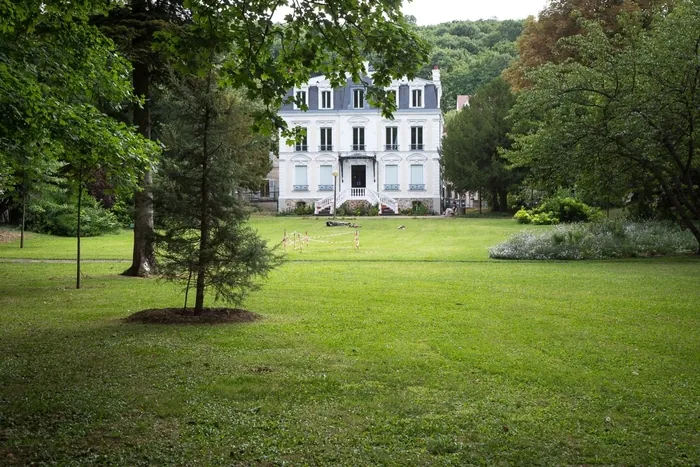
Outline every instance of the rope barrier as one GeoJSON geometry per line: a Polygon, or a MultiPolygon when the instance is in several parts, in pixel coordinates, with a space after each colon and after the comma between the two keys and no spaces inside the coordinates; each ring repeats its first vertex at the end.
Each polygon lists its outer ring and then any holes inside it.
{"type": "MultiPolygon", "coordinates": [[[[359,252],[360,246],[360,239],[359,230],[347,232],[316,236],[309,236],[307,231],[302,234],[301,232],[294,231],[289,234],[284,230],[282,245],[285,252],[289,246],[294,250],[304,251],[304,249],[309,247],[310,242],[331,245],[351,243],[352,246],[346,248],[348,249],[353,248],[359,252]],[[346,235],[353,235],[352,239],[335,241],[323,240],[322,239],[334,237],[344,236],[346,235]]],[[[318,252],[323,250],[314,250],[318,252]]],[[[337,249],[345,249],[343,248],[334,248],[337,249]]]]}

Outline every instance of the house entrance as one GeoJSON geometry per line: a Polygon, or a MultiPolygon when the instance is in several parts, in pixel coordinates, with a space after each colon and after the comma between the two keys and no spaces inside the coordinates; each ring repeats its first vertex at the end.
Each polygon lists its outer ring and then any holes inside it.
{"type": "Polygon", "coordinates": [[[366,165],[351,165],[351,188],[366,188],[366,165]]]}

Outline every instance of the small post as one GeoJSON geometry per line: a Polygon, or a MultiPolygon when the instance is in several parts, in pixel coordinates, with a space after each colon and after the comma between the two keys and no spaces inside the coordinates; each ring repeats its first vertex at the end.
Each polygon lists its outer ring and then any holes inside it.
{"type": "Polygon", "coordinates": [[[337,169],[332,172],[332,174],[334,178],[334,197],[333,212],[333,216],[334,220],[336,218],[337,200],[337,183],[338,171],[337,169]]]}

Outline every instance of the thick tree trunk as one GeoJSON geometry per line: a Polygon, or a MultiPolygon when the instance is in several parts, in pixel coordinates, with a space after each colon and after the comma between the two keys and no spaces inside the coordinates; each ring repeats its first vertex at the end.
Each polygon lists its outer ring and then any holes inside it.
{"type": "MultiPolygon", "coordinates": [[[[134,241],[132,260],[132,264],[130,268],[123,272],[123,275],[134,276],[147,276],[155,271],[156,264],[153,244],[154,216],[153,212],[152,175],[148,171],[142,178],[141,191],[136,193],[135,198],[134,241]]],[[[151,140],[150,89],[150,72],[147,63],[134,63],[133,77],[134,93],[144,99],[143,107],[134,106],[134,120],[140,134],[151,140]]]]}
{"type": "Polygon", "coordinates": [[[506,213],[508,210],[507,192],[504,188],[502,191],[501,189],[499,193],[500,199],[500,211],[506,213]]]}
{"type": "Polygon", "coordinates": [[[25,229],[26,209],[26,184],[23,189],[22,202],[21,227],[20,242],[20,248],[22,249],[24,246],[25,229]]]}
{"type": "Polygon", "coordinates": [[[82,165],[79,173],[78,188],[78,201],[77,224],[77,246],[76,267],[76,289],[80,289],[81,285],[81,219],[82,197],[82,165]]]}

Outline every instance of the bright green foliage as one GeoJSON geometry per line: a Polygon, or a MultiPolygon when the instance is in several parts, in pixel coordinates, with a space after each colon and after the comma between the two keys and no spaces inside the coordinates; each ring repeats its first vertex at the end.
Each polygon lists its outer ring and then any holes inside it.
{"type": "MultiPolygon", "coordinates": [[[[77,209],[75,196],[68,196],[65,192],[50,196],[43,196],[30,206],[28,210],[28,216],[27,228],[35,232],[64,236],[76,237],[77,233],[77,209]]],[[[81,213],[81,237],[91,237],[119,231],[120,224],[115,215],[101,206],[93,197],[83,194],[81,213]]]]}
{"type": "Polygon", "coordinates": [[[512,116],[518,123],[514,147],[506,156],[517,165],[530,168],[533,182],[545,188],[580,185],[589,193],[597,193],[604,199],[621,198],[643,185],[662,192],[672,208],[671,214],[700,241],[700,191],[698,187],[700,130],[700,49],[697,44],[700,36],[700,6],[695,2],[681,2],[674,9],[655,14],[650,29],[641,28],[637,16],[626,17],[622,33],[611,38],[596,23],[585,23],[587,34],[570,39],[570,45],[577,48],[581,61],[544,65],[531,75],[532,89],[520,94],[512,116]]]}
{"type": "Polygon", "coordinates": [[[522,224],[528,224],[532,223],[532,219],[530,214],[525,208],[521,208],[515,213],[513,218],[519,223],[522,224]]]}
{"type": "Polygon", "coordinates": [[[445,179],[451,182],[458,191],[485,191],[495,210],[507,211],[507,193],[522,177],[518,172],[509,169],[500,154],[500,150],[511,147],[508,133],[511,129],[510,121],[505,118],[516,100],[507,83],[503,79],[498,78],[479,90],[470,101],[470,105],[463,108],[446,126],[446,134],[441,145],[443,149],[441,161],[445,179]]]}
{"type": "Polygon", "coordinates": [[[694,253],[696,248],[695,238],[689,231],[680,229],[678,225],[673,223],[657,221],[634,222],[630,221],[606,221],[597,223],[559,225],[550,230],[537,233],[529,231],[523,231],[513,236],[504,242],[489,249],[489,257],[496,259],[535,260],[566,260],[624,258],[667,255],[686,255],[694,253]]]}
{"type": "Polygon", "coordinates": [[[514,215],[514,219],[523,224],[548,225],[562,223],[566,223],[587,222],[602,219],[602,213],[599,209],[589,206],[581,201],[571,197],[557,197],[549,198],[532,210],[526,210],[522,208],[514,215]]]}
{"type": "MultiPolygon", "coordinates": [[[[365,57],[371,57],[374,68],[373,81],[368,87],[368,99],[375,104],[381,104],[386,116],[395,109],[395,103],[385,96],[384,88],[395,78],[405,76],[414,77],[419,66],[427,61],[427,44],[414,34],[401,13],[401,0],[349,0],[338,2],[334,0],[282,2],[271,0],[255,2],[221,2],[217,0],[207,0],[199,2],[184,2],[192,13],[192,22],[187,27],[158,34],[160,49],[177,57],[176,66],[191,70],[204,60],[211,47],[222,59],[220,77],[228,87],[245,89],[249,98],[261,100],[265,106],[256,124],[264,129],[285,128],[287,124],[276,114],[279,106],[295,98],[287,92],[294,86],[308,81],[312,72],[325,74],[336,88],[346,85],[346,72],[356,82],[360,82],[365,57]],[[283,22],[276,22],[275,14],[284,13],[283,22]]],[[[306,104],[297,102],[303,109],[306,104]]]]}
{"type": "Polygon", "coordinates": [[[480,88],[499,76],[517,56],[515,42],[523,28],[523,21],[508,20],[502,21],[490,19],[474,21],[455,21],[432,26],[426,26],[418,29],[423,38],[432,45],[429,63],[440,67],[443,86],[442,108],[446,110],[455,108],[457,95],[474,93],[480,88]]]}
{"type": "Polygon", "coordinates": [[[103,106],[116,105],[132,99],[128,64],[115,53],[113,44],[88,23],[88,15],[104,13],[104,2],[41,2],[23,0],[18,2],[3,2],[0,14],[0,98],[0,163],[8,164],[13,172],[20,171],[22,166],[37,166],[40,162],[27,159],[57,159],[73,161],[91,154],[93,159],[110,159],[114,170],[119,169],[123,174],[143,164],[154,148],[122,124],[108,117],[95,106],[98,101],[103,106]]]}

